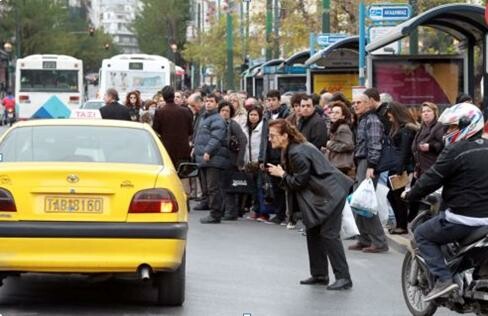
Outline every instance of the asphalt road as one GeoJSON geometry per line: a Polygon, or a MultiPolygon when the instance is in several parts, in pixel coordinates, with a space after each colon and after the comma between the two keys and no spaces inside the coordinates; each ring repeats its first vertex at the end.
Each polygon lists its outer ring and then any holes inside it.
{"type": "MultiPolygon", "coordinates": [[[[182,308],[166,308],[153,305],[157,292],[148,284],[123,280],[94,280],[76,276],[67,277],[33,274],[7,278],[4,286],[0,288],[0,314],[4,316],[19,315],[224,315],[244,315],[249,312],[251,316],[311,315],[381,315],[388,316],[409,314],[402,297],[400,285],[400,272],[402,255],[392,250],[385,254],[368,254],[346,251],[354,284],[353,290],[338,292],[329,292],[322,286],[305,286],[297,284],[299,280],[308,276],[308,264],[305,239],[298,231],[288,231],[283,227],[245,220],[214,225],[202,225],[197,220],[208,212],[191,212],[189,238],[187,252],[187,281],[186,302],[182,308]]],[[[455,315],[445,309],[440,309],[436,315],[455,315]]]]}

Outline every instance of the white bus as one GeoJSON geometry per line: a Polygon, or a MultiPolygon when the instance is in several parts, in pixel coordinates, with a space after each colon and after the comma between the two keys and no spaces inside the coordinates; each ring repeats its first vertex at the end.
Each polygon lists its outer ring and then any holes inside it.
{"type": "Polygon", "coordinates": [[[15,99],[18,113],[16,114],[18,119],[43,118],[65,118],[70,117],[71,111],[73,109],[79,108],[83,101],[83,65],[82,61],[70,56],[49,54],[51,55],[31,55],[17,60],[16,66],[15,87],[15,99]]]}
{"type": "Polygon", "coordinates": [[[118,91],[121,101],[125,99],[126,94],[131,91],[136,90],[140,91],[142,100],[150,99],[160,90],[167,85],[171,85],[175,87],[176,83],[175,64],[168,59],[157,55],[137,54],[121,54],[108,59],[103,60],[99,75],[99,90],[98,97],[101,98],[107,89],[114,88],[118,91]]]}

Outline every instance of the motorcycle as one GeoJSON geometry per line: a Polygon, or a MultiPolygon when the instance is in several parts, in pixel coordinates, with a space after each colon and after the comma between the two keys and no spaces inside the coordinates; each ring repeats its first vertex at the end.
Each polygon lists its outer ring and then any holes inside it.
{"type": "Polygon", "coordinates": [[[428,302],[423,300],[433,287],[435,282],[434,276],[430,272],[412,237],[416,227],[438,214],[441,201],[440,192],[435,192],[421,202],[428,207],[413,220],[409,228],[411,243],[410,247],[406,254],[403,262],[401,276],[403,296],[409,310],[413,316],[431,316],[436,312],[437,308],[442,306],[459,313],[474,313],[478,315],[488,315],[488,226],[483,226],[473,232],[463,240],[443,246],[442,250],[448,266],[453,273],[454,282],[458,284],[459,288],[443,296],[428,302]]]}
{"type": "Polygon", "coordinates": [[[7,109],[6,112],[7,110],[6,121],[6,125],[8,122],[9,126],[12,126],[14,122],[15,124],[16,119],[15,114],[15,110],[13,109],[7,109]]]}

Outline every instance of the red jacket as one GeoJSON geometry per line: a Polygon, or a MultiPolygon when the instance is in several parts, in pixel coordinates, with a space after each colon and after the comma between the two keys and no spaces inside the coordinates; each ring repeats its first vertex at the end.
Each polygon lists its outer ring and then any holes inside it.
{"type": "Polygon", "coordinates": [[[4,97],[2,101],[2,104],[5,106],[5,110],[9,110],[10,109],[15,110],[15,100],[13,98],[5,97],[4,97]]]}

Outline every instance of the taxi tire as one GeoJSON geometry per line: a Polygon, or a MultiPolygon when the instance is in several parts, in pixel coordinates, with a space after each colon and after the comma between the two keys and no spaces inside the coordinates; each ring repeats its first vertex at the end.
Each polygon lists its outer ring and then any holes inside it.
{"type": "Polygon", "coordinates": [[[185,299],[185,282],[186,260],[186,251],[182,258],[181,264],[178,269],[172,272],[160,272],[156,274],[156,283],[158,290],[158,294],[157,301],[158,305],[171,306],[181,306],[185,299]]]}

